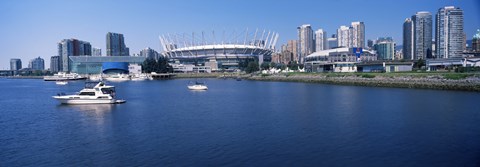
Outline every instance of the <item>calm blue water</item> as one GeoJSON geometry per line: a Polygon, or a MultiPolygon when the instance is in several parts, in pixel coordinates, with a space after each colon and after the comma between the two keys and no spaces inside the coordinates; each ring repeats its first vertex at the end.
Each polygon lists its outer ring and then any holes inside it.
{"type": "Polygon", "coordinates": [[[480,93],[410,89],[380,88],[297,83],[243,81],[212,79],[205,79],[210,89],[205,92],[194,92],[187,90],[186,85],[190,80],[173,80],[113,83],[117,88],[117,95],[127,100],[126,104],[112,105],[61,105],[50,97],[60,92],[77,92],[84,86],[81,80],[65,86],[58,86],[53,82],[25,79],[0,79],[0,166],[135,166],[139,165],[154,166],[480,166],[480,93]]]}

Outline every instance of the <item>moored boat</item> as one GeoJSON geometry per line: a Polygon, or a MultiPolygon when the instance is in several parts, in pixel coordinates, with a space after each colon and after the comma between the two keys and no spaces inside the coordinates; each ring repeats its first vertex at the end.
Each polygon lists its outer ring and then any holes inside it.
{"type": "Polygon", "coordinates": [[[208,88],[204,83],[198,82],[193,83],[195,84],[191,84],[187,86],[189,88],[187,89],[194,90],[207,90],[208,88]]]}
{"type": "Polygon", "coordinates": [[[83,80],[87,79],[87,78],[80,75],[76,73],[72,73],[58,72],[59,73],[52,75],[54,76],[46,76],[44,77],[44,81],[48,81],[71,80],[83,80]]]}
{"type": "Polygon", "coordinates": [[[116,91],[114,86],[105,85],[103,82],[86,82],[85,84],[85,88],[81,90],[78,94],[71,95],[59,94],[57,96],[53,96],[53,98],[59,101],[60,103],[65,104],[114,104],[127,102],[124,100],[120,100],[116,99],[116,94],[115,96],[116,91]]]}

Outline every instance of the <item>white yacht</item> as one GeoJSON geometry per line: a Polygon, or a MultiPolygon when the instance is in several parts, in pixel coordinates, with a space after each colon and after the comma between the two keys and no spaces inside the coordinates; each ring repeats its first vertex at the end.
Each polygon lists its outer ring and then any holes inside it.
{"type": "Polygon", "coordinates": [[[196,82],[193,84],[188,85],[188,89],[193,90],[207,90],[208,88],[204,83],[198,82],[196,82]]]}
{"type": "Polygon", "coordinates": [[[114,74],[116,75],[111,75],[103,79],[106,79],[104,80],[115,82],[128,81],[130,80],[130,76],[125,74],[114,74]]]}
{"type": "Polygon", "coordinates": [[[59,73],[52,75],[54,76],[46,76],[44,77],[44,81],[57,81],[62,80],[60,81],[67,80],[83,80],[87,78],[76,73],[72,73],[58,72],[59,73]]]}
{"type": "Polygon", "coordinates": [[[81,90],[78,94],[71,95],[59,94],[57,96],[53,96],[53,98],[58,100],[59,101],[63,104],[114,104],[127,102],[124,100],[120,100],[116,99],[115,94],[115,87],[106,85],[102,82],[86,82],[85,84],[85,88],[81,90]]]}

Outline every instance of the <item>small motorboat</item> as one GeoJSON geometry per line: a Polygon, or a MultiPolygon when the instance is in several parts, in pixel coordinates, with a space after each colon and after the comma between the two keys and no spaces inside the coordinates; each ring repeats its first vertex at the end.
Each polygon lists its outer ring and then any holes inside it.
{"type": "Polygon", "coordinates": [[[67,85],[68,83],[68,81],[56,81],[56,84],[59,85],[67,85]]]}
{"type": "Polygon", "coordinates": [[[188,85],[188,89],[193,90],[207,90],[208,88],[204,83],[198,82],[196,82],[193,84],[188,85]]]}
{"type": "Polygon", "coordinates": [[[60,103],[65,104],[114,104],[123,103],[127,102],[124,100],[120,100],[116,99],[115,92],[115,87],[106,85],[102,82],[86,82],[85,84],[85,88],[81,90],[78,94],[71,95],[59,94],[57,96],[53,96],[53,98],[59,101],[60,103]]]}

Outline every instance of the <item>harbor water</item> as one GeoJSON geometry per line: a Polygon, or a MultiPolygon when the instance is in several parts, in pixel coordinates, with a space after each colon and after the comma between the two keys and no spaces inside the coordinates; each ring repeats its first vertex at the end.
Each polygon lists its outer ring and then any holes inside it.
{"type": "Polygon", "coordinates": [[[72,93],[82,89],[85,81],[75,81],[63,86],[37,79],[0,79],[0,166],[190,166],[480,166],[480,93],[471,92],[369,87],[280,82],[238,81],[231,79],[202,79],[210,88],[206,91],[189,91],[186,86],[192,79],[163,80],[109,83],[116,87],[118,97],[127,100],[125,104],[109,105],[62,105],[51,97],[61,92],[72,93]]]}

